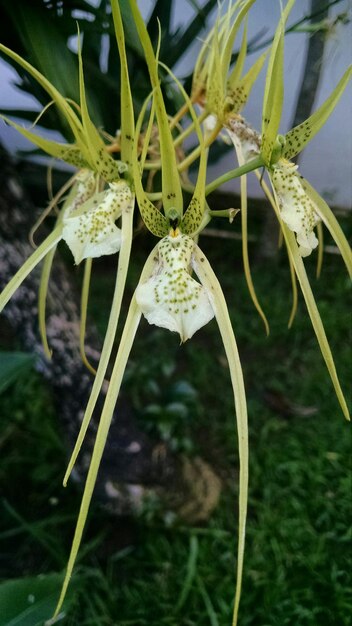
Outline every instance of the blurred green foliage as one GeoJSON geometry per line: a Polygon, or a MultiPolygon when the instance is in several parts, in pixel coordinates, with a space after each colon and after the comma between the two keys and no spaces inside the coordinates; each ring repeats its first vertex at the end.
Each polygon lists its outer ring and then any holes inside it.
{"type": "MultiPolygon", "coordinates": [[[[249,512],[245,569],[240,622],[245,626],[317,626],[348,626],[352,611],[351,592],[351,560],[348,548],[351,537],[351,434],[349,425],[340,418],[339,409],[302,302],[292,330],[288,334],[286,324],[290,312],[289,275],[284,257],[269,263],[264,274],[262,266],[253,267],[253,276],[271,324],[271,335],[266,339],[260,319],[254,315],[240,269],[226,273],[226,260],[236,244],[228,240],[221,240],[221,253],[210,238],[203,238],[202,248],[223,277],[223,282],[238,340],[247,382],[251,444],[249,512]]],[[[188,453],[199,453],[220,475],[223,485],[221,504],[205,526],[191,528],[178,523],[170,528],[163,527],[160,516],[147,515],[138,520],[116,521],[94,505],[77,569],[78,586],[70,598],[67,618],[62,622],[68,626],[134,626],[153,625],[219,626],[230,623],[234,584],[236,534],[237,464],[236,431],[228,372],[215,322],[210,324],[181,348],[177,336],[151,327],[142,322],[124,384],[143,427],[182,450],[186,449],[184,437],[192,443],[188,453]],[[181,385],[181,409],[175,423],[170,426],[174,388],[181,385]],[[141,364],[148,353],[149,373],[141,364]]],[[[56,571],[64,568],[73,525],[81,496],[71,484],[65,491],[60,487],[66,454],[50,396],[36,373],[14,384],[3,396],[2,421],[2,473],[4,504],[0,538],[5,542],[1,567],[3,578],[56,571]]],[[[346,384],[349,377],[351,317],[340,259],[331,255],[325,261],[322,279],[314,279],[314,263],[307,262],[329,338],[338,357],[341,380],[346,384]]],[[[109,273],[106,263],[97,264],[91,303],[96,316],[103,310],[113,284],[113,267],[109,273]]],[[[28,618],[26,626],[37,624],[28,618]]]]}

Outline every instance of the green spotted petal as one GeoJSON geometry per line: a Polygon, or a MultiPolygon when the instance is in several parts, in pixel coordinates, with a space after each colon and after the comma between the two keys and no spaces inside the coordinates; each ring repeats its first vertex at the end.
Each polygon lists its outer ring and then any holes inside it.
{"type": "Polygon", "coordinates": [[[207,291],[195,280],[190,276],[189,272],[194,246],[194,242],[191,237],[180,233],[176,236],[167,236],[160,241],[157,248],[157,259],[153,274],[144,282],[140,282],[136,291],[136,298],[138,306],[149,323],[179,333],[182,343],[192,337],[194,333],[210,321],[214,316],[214,311],[207,291]]]}
{"type": "Polygon", "coordinates": [[[288,159],[291,159],[303,150],[303,149],[311,140],[325,123],[337,104],[351,78],[352,72],[352,64],[346,71],[336,87],[327,100],[306,120],[288,132],[285,136],[286,142],[283,151],[283,156],[288,159]]]}
{"type": "Polygon", "coordinates": [[[215,25],[214,36],[211,46],[211,53],[209,71],[207,79],[206,96],[206,109],[210,112],[221,118],[224,105],[224,79],[222,69],[222,62],[217,25],[215,25]]]}
{"type": "Polygon", "coordinates": [[[207,155],[204,146],[204,141],[199,121],[191,101],[184,88],[180,82],[170,69],[166,65],[161,64],[168,73],[170,74],[177,85],[188,107],[189,112],[192,118],[199,143],[200,149],[200,160],[197,181],[193,195],[189,205],[181,221],[181,229],[183,233],[193,236],[199,229],[204,221],[205,199],[206,176],[207,164],[207,155]]]}
{"type": "Polygon", "coordinates": [[[77,142],[78,147],[82,148],[84,146],[82,125],[79,119],[67,101],[53,85],[37,70],[20,56],[5,46],[0,43],[0,51],[7,55],[16,62],[32,76],[50,96],[64,116],[72,131],[77,142]]]}
{"type": "MultiPolygon", "coordinates": [[[[164,237],[168,232],[168,225],[165,217],[152,203],[147,196],[142,186],[140,166],[138,158],[138,141],[135,140],[133,147],[132,166],[133,178],[138,205],[143,220],[146,226],[151,233],[160,238],[164,237]]],[[[143,121],[150,98],[147,98],[143,105],[136,124],[136,137],[139,137],[143,121]]],[[[154,114],[154,110],[152,106],[152,115],[154,114]]]]}
{"type": "Polygon", "coordinates": [[[139,11],[136,0],[129,0],[134,19],[143,48],[153,89],[153,97],[155,101],[155,111],[158,124],[162,169],[162,195],[164,210],[166,215],[170,209],[176,209],[181,218],[183,206],[183,198],[181,185],[177,168],[177,163],[172,134],[169,126],[169,122],[161,89],[158,73],[158,65],[144,21],[139,11]]]}
{"type": "Polygon", "coordinates": [[[267,57],[267,52],[266,52],[260,56],[247,73],[237,83],[232,80],[231,76],[228,84],[228,94],[233,104],[233,108],[231,109],[231,113],[239,113],[245,105],[247,101],[253,86],[264,64],[267,57]]]}
{"type": "Polygon", "coordinates": [[[111,6],[117,43],[119,52],[121,71],[121,159],[126,163],[128,167],[132,167],[133,140],[134,136],[134,117],[132,97],[130,86],[127,61],[123,25],[118,0],[111,0],[111,6]]]}
{"type": "Polygon", "coordinates": [[[91,120],[89,115],[86,98],[84,82],[83,66],[80,45],[78,46],[79,76],[80,100],[82,120],[86,140],[84,150],[86,158],[90,160],[91,168],[95,171],[107,181],[112,182],[119,179],[119,168],[121,164],[113,159],[107,152],[105,145],[97,130],[91,120]]]}
{"type": "Polygon", "coordinates": [[[284,65],[284,33],[286,20],[294,4],[295,0],[289,0],[283,12],[275,34],[271,50],[266,80],[263,104],[262,135],[262,154],[264,161],[268,167],[271,163],[272,155],[279,129],[283,105],[284,89],[283,77],[284,65]]]}
{"type": "Polygon", "coordinates": [[[76,145],[70,144],[63,144],[50,140],[44,138],[24,128],[15,122],[6,117],[7,116],[0,115],[1,118],[8,124],[14,128],[23,136],[35,145],[51,156],[62,160],[69,164],[79,168],[85,168],[89,167],[87,163],[84,159],[80,150],[76,145]]]}

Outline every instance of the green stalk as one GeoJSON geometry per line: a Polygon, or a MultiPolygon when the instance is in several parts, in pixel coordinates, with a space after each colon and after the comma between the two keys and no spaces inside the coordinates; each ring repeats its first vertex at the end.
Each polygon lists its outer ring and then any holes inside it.
{"type": "Polygon", "coordinates": [[[257,169],[263,167],[264,162],[261,156],[258,156],[239,167],[234,169],[219,177],[210,183],[206,187],[206,195],[208,195],[218,188],[218,187],[232,179],[243,175],[247,173],[257,169]]]}

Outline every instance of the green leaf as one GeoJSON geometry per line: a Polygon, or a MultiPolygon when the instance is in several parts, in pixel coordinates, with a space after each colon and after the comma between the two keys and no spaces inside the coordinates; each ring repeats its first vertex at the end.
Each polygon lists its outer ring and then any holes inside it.
{"type": "Polygon", "coordinates": [[[34,361],[34,356],[24,352],[8,352],[0,351],[0,393],[2,393],[22,375],[32,368],[34,361]]]}
{"type": "Polygon", "coordinates": [[[16,26],[25,48],[29,53],[31,61],[58,90],[64,96],[77,101],[78,91],[77,65],[75,55],[68,49],[66,38],[55,19],[48,19],[47,12],[31,3],[19,2],[16,11],[16,26]]]}
{"type": "MultiPolygon", "coordinates": [[[[62,582],[62,575],[56,574],[46,574],[35,577],[28,577],[6,581],[0,584],[0,626],[44,626],[44,621],[48,619],[53,613],[58,590],[62,582]]],[[[65,608],[74,601],[74,589],[77,588],[77,581],[73,581],[73,585],[67,597],[65,608]]]]}
{"type": "Polygon", "coordinates": [[[306,120],[288,132],[285,136],[286,142],[283,151],[282,156],[288,159],[291,159],[303,150],[303,149],[319,131],[333,111],[352,76],[352,64],[346,71],[334,90],[324,103],[306,120]]]}
{"type": "Polygon", "coordinates": [[[182,56],[186,51],[194,42],[203,28],[206,26],[206,19],[214,7],[217,3],[217,0],[208,0],[199,10],[196,16],[191,21],[177,41],[168,52],[167,60],[170,67],[172,67],[182,56]]]}

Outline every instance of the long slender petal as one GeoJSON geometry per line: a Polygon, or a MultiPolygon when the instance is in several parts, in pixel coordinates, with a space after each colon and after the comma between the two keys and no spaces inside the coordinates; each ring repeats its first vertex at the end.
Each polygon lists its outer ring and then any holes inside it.
{"type": "Polygon", "coordinates": [[[279,129],[283,104],[284,90],[283,82],[284,56],[284,31],[287,18],[294,4],[295,0],[289,0],[281,15],[280,21],[275,33],[270,55],[265,86],[263,105],[262,134],[262,152],[264,160],[267,165],[271,164],[272,155],[279,129]]]}
{"type": "Polygon", "coordinates": [[[153,96],[155,100],[156,118],[157,116],[162,166],[162,188],[163,206],[166,215],[170,209],[176,209],[182,217],[183,198],[181,186],[177,169],[177,164],[172,135],[169,126],[168,118],[162,93],[157,69],[158,67],[149,36],[143,19],[138,8],[136,0],[129,0],[133,16],[144,51],[146,60],[153,89],[153,96]]]}
{"type": "Polygon", "coordinates": [[[233,620],[232,626],[236,626],[237,622],[241,590],[245,542],[245,536],[248,494],[248,423],[246,398],[242,370],[236,342],[225,299],[220,285],[208,261],[197,245],[194,254],[194,269],[204,287],[208,290],[211,296],[216,319],[218,324],[229,365],[231,380],[234,392],[237,426],[240,467],[239,482],[239,518],[237,564],[237,576],[233,620]]]}
{"type": "MultiPolygon", "coordinates": [[[[64,600],[80,545],[97,476],[113,414],[128,359],[140,320],[141,314],[134,294],[132,298],[112,373],[100,420],[82,499],[69,559],[63,584],[58,603],[55,610],[54,617],[58,615],[64,600]]],[[[141,279],[145,279],[151,273],[154,262],[155,248],[149,256],[143,270],[141,279]]]]}
{"type": "Polygon", "coordinates": [[[116,333],[127,274],[129,263],[132,242],[133,224],[133,203],[130,210],[123,213],[122,217],[121,240],[121,245],[114,293],[109,318],[107,329],[97,370],[88,402],[74,449],[71,456],[63,481],[65,487],[75,463],[78,455],[91,419],[97,400],[103,384],[112,351],[116,333]]]}
{"type": "Polygon", "coordinates": [[[349,412],[343,392],[341,388],[332,354],[324,328],[306,272],[294,235],[283,222],[282,227],[287,247],[293,263],[296,273],[306,304],[307,308],[319,345],[322,355],[324,359],[334,387],[336,395],[346,420],[350,420],[349,412]]]}
{"type": "Polygon", "coordinates": [[[352,64],[344,74],[336,87],[327,99],[310,117],[300,124],[289,131],[285,136],[285,145],[282,154],[286,159],[291,159],[303,150],[303,149],[313,138],[325,123],[337,104],[352,76],[352,64]]]}

